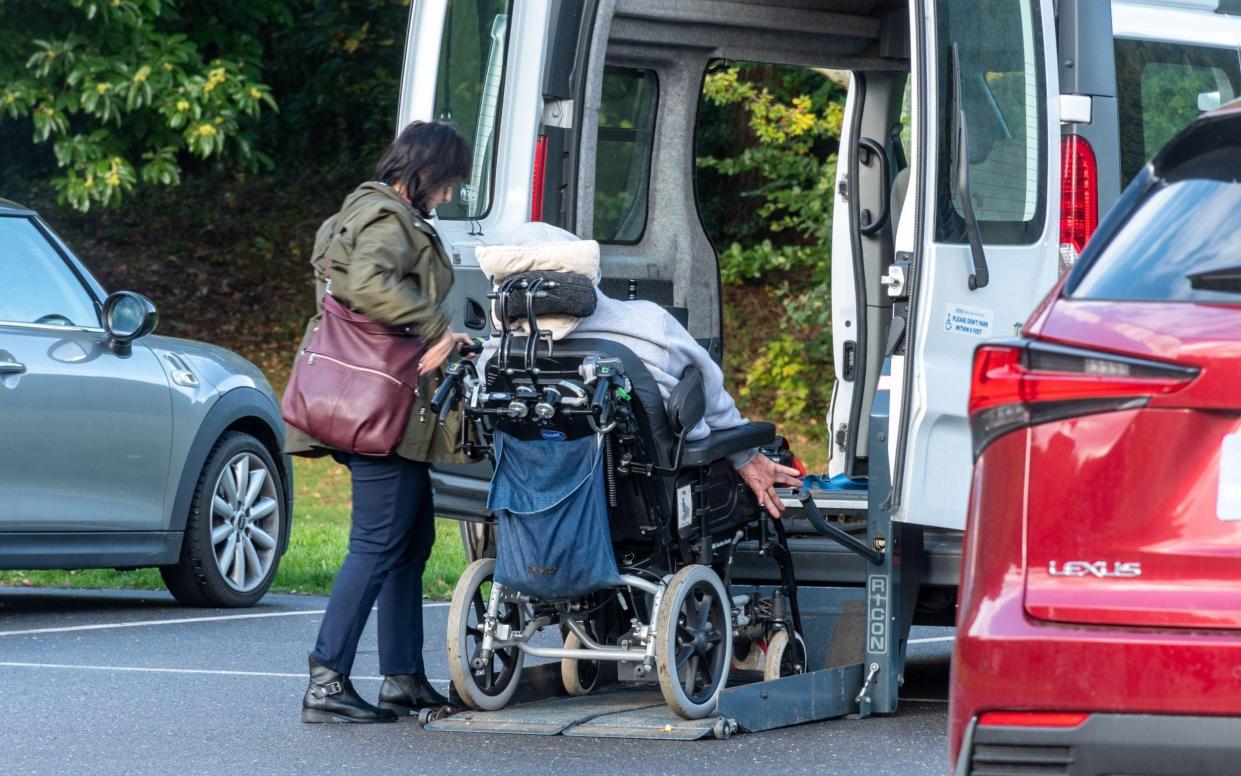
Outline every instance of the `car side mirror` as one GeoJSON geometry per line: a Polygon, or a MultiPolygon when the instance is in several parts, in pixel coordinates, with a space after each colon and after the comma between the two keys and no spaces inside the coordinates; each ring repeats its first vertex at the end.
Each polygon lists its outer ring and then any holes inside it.
{"type": "Polygon", "coordinates": [[[130,291],[120,291],[109,295],[104,303],[102,313],[103,326],[109,338],[109,345],[115,354],[123,357],[131,354],[133,341],[154,331],[158,321],[158,313],[153,303],[145,297],[130,291]]]}
{"type": "Polygon", "coordinates": [[[668,401],[669,417],[673,432],[681,439],[705,418],[705,394],[702,374],[697,367],[689,367],[683,374],[681,379],[670,393],[668,401]]]}

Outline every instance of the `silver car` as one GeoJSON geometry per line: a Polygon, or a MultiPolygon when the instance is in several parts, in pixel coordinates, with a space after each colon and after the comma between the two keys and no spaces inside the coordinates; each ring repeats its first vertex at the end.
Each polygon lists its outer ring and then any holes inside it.
{"type": "Polygon", "coordinates": [[[152,335],[158,317],[152,303],[130,291],[108,294],[36,213],[0,199],[0,569],[159,568],[169,590],[183,605],[249,607],[266,593],[288,544],[292,503],[292,476],[289,458],[282,453],[284,429],[276,396],[260,370],[231,351],[202,343],[152,335]]]}

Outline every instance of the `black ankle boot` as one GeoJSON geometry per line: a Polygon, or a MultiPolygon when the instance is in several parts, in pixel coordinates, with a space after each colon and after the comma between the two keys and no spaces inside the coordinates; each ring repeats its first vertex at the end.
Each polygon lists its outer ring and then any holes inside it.
{"type": "Polygon", "coordinates": [[[403,715],[416,713],[421,708],[446,706],[448,703],[447,699],[436,691],[422,672],[413,674],[386,676],[380,689],[378,706],[383,709],[388,709],[403,715]]]}
{"type": "Polygon", "coordinates": [[[399,718],[394,711],[373,706],[358,695],[348,677],[320,664],[312,656],[309,660],[310,683],[303,700],[301,721],[314,723],[335,721],[364,723],[395,722],[399,718]]]}

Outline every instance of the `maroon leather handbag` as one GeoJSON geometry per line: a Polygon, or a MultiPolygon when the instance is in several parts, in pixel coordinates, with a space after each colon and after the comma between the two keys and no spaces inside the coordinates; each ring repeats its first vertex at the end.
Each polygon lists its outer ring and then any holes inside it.
{"type": "Polygon", "coordinates": [[[347,308],[328,295],[323,296],[323,314],[306,347],[299,353],[281,404],[284,421],[332,448],[364,455],[388,455],[396,448],[405,432],[419,384],[419,361],[426,349],[424,341],[407,327],[390,327],[347,308]]]}

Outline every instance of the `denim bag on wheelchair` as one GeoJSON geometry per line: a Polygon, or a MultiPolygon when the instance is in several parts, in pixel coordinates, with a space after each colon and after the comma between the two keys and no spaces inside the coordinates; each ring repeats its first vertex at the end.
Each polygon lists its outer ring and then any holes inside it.
{"type": "Polygon", "coordinates": [[[619,584],[619,574],[613,553],[608,520],[600,438],[594,435],[575,440],[521,440],[498,431],[494,440],[496,470],[491,483],[488,506],[498,517],[498,538],[494,581],[507,587],[542,599],[573,598],[619,584]]]}

